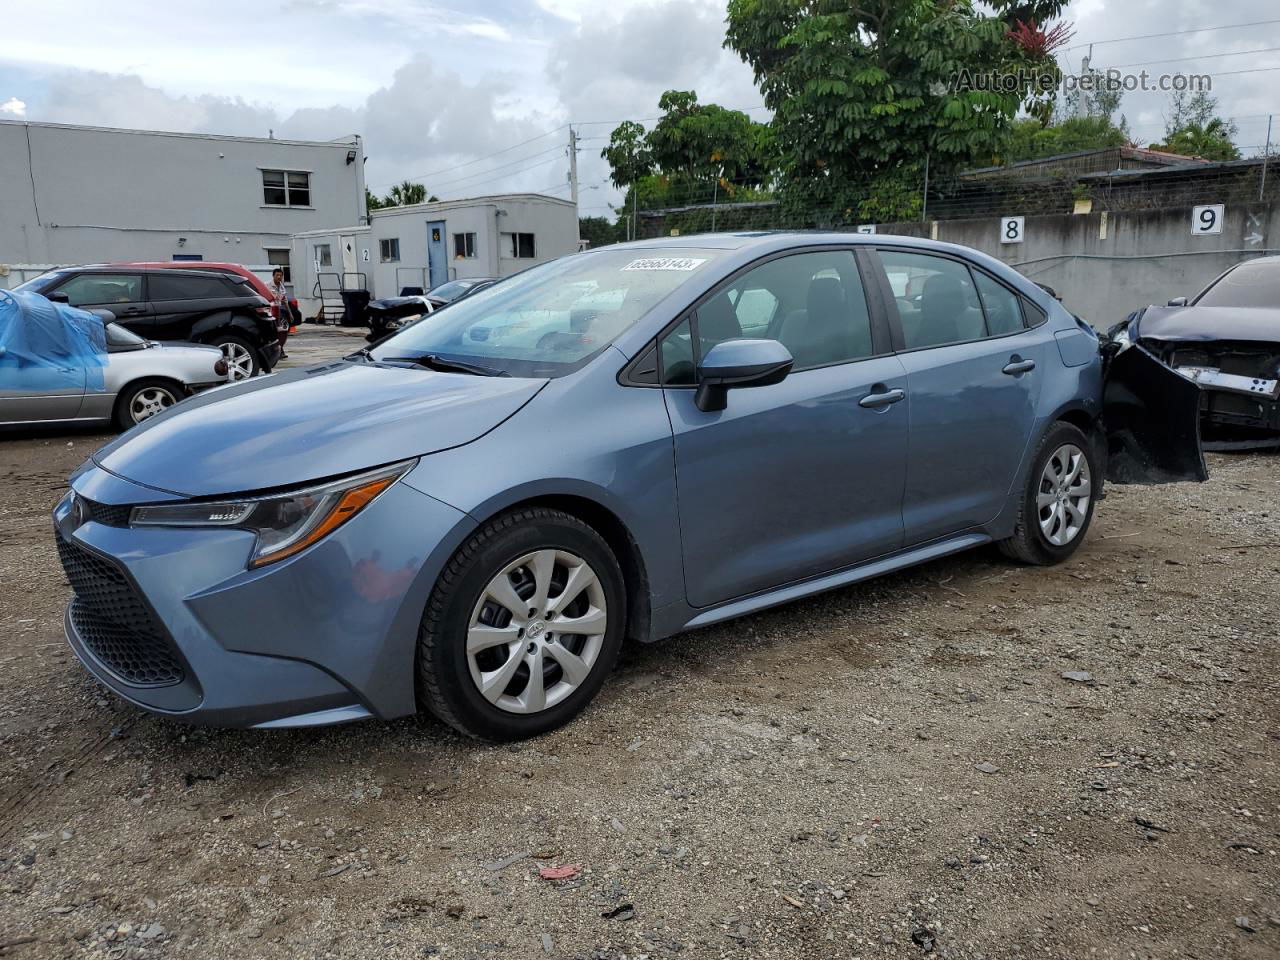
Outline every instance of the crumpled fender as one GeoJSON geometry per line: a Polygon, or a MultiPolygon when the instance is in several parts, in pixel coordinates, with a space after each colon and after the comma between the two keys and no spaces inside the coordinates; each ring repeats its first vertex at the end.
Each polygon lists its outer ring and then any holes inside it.
{"type": "Polygon", "coordinates": [[[1103,419],[1108,445],[1107,481],[1120,484],[1147,484],[1206,481],[1209,477],[1200,442],[1200,386],[1172,370],[1139,345],[1112,341],[1104,343],[1103,419]]]}

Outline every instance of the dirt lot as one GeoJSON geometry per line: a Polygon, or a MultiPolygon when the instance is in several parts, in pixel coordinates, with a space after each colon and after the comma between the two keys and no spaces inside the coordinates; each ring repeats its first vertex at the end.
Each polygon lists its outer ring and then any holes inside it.
{"type": "MultiPolygon", "coordinates": [[[[514,748],[468,743],[426,718],[296,733],[194,730],[138,712],[92,682],[63,644],[60,615],[67,596],[46,520],[71,470],[106,437],[81,433],[0,440],[0,957],[470,958],[875,957],[1280,957],[1280,713],[1276,625],[1280,618],[1280,457],[1213,456],[1207,485],[1111,489],[1084,550],[1062,568],[1030,571],[981,551],[628,653],[598,702],[570,728],[514,748]],[[580,875],[560,882],[539,878],[539,868],[580,864],[580,875]]],[[[317,332],[290,349],[297,362],[353,345],[317,332]]]]}

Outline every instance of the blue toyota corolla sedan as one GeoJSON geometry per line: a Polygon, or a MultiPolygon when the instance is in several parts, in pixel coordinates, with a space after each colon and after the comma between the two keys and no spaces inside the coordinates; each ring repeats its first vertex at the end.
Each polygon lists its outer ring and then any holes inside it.
{"type": "Polygon", "coordinates": [[[77,471],[54,514],[57,547],[74,593],[65,624],[72,649],[99,681],[140,707],[196,722],[272,728],[402,716],[424,708],[469,735],[502,740],[533,736],[565,723],[587,705],[605,681],[626,638],[649,642],[983,544],[998,543],[1016,561],[1046,565],[1067,559],[1083,542],[1106,477],[1133,481],[1205,478],[1197,431],[1198,388],[1132,346],[1111,356],[1091,329],[1034,284],[994,259],[968,249],[909,238],[839,234],[749,234],[673,238],[603,248],[533,267],[345,359],[219,388],[176,406],[104,447],[77,471]]]}

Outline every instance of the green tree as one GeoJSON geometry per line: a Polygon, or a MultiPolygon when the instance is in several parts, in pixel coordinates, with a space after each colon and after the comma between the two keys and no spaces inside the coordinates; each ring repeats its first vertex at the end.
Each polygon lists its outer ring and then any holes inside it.
{"type": "Polygon", "coordinates": [[[644,125],[631,121],[625,121],[612,131],[609,144],[600,154],[611,165],[611,178],[615,187],[625,188],[651,173],[653,169],[653,158],[648,146],[644,125]]]}
{"type": "Polygon", "coordinates": [[[386,198],[382,202],[381,207],[394,207],[438,201],[438,197],[434,195],[429,195],[425,185],[406,180],[392,187],[386,198]]]}
{"type": "Polygon", "coordinates": [[[1240,160],[1240,152],[1233,142],[1237,129],[1235,122],[1218,117],[1218,100],[1203,89],[1192,94],[1182,91],[1172,94],[1170,100],[1170,114],[1166,119],[1165,139],[1163,143],[1150,145],[1152,150],[1161,150],[1216,161],[1240,160]]]}
{"type": "Polygon", "coordinates": [[[1019,120],[1013,124],[1006,148],[996,158],[999,163],[1009,163],[1042,158],[1073,152],[1122,146],[1128,142],[1128,136],[1123,128],[1115,126],[1108,118],[1097,116],[1073,117],[1045,126],[1037,120],[1028,118],[1019,120]]]}
{"type": "Polygon", "coordinates": [[[581,239],[588,242],[591,248],[612,244],[624,239],[624,235],[618,224],[610,223],[606,217],[598,216],[579,217],[579,234],[581,239]]]}
{"type": "Polygon", "coordinates": [[[916,208],[917,187],[903,195],[904,178],[922,186],[924,162],[938,173],[989,162],[994,148],[1005,142],[1020,107],[1043,98],[1056,87],[1059,71],[1050,53],[1015,42],[1010,33],[1018,22],[1045,23],[1060,12],[1066,0],[992,0],[980,9],[975,0],[809,0],[729,0],[726,44],[750,64],[767,106],[774,112],[774,135],[781,148],[781,190],[785,204],[823,211],[832,220],[851,218],[870,201],[889,201],[906,215],[916,208]],[[983,84],[982,78],[995,75],[1015,78],[1011,85],[983,84]]]}
{"type": "Polygon", "coordinates": [[[385,205],[385,201],[374,194],[366,187],[365,191],[366,195],[366,209],[371,212],[381,208],[385,205]]]}

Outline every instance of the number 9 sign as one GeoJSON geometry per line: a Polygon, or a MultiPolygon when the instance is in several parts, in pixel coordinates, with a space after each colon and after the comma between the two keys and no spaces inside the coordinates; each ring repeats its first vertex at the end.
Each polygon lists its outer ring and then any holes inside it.
{"type": "Polygon", "coordinates": [[[1191,234],[1198,236],[1218,235],[1223,232],[1223,221],[1225,214],[1225,206],[1221,204],[1211,205],[1193,206],[1191,234]]]}
{"type": "Polygon", "coordinates": [[[1021,216],[1002,218],[1000,222],[1000,240],[1002,244],[1023,243],[1025,230],[1025,217],[1021,216]]]}

